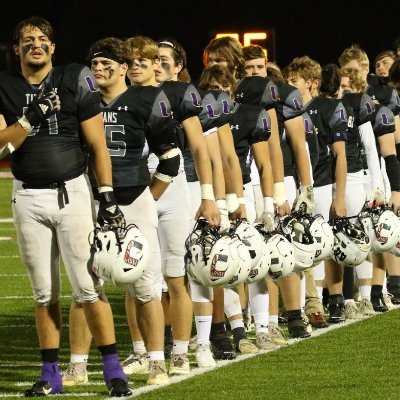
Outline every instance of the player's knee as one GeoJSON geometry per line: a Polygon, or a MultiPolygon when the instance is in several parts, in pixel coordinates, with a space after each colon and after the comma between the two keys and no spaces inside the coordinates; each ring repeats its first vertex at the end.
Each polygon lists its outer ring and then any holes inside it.
{"type": "Polygon", "coordinates": [[[97,301],[100,297],[98,292],[96,290],[92,289],[83,289],[74,293],[74,300],[78,303],[84,304],[85,303],[93,303],[97,301]]]}
{"type": "Polygon", "coordinates": [[[148,285],[150,286],[145,286],[134,288],[134,290],[129,290],[129,294],[136,304],[141,305],[147,304],[148,303],[158,298],[156,290],[154,285],[148,285]]]}
{"type": "Polygon", "coordinates": [[[59,301],[60,299],[60,294],[58,293],[52,293],[48,291],[36,291],[34,294],[34,300],[37,306],[47,307],[59,301]]]}

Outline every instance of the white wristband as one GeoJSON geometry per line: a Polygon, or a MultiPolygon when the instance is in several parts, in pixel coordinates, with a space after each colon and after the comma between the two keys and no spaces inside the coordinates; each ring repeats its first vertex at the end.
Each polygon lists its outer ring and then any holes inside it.
{"type": "Polygon", "coordinates": [[[113,191],[113,187],[111,186],[99,186],[98,188],[98,192],[101,193],[103,193],[113,191]]]}
{"type": "Polygon", "coordinates": [[[265,197],[263,198],[264,202],[264,212],[273,213],[274,213],[274,209],[273,198],[271,197],[265,197]]]}
{"type": "Polygon", "coordinates": [[[173,179],[171,176],[165,174],[159,173],[161,172],[156,171],[153,176],[162,181],[167,183],[171,183],[173,179]]]}
{"type": "Polygon", "coordinates": [[[245,201],[244,197],[241,197],[237,198],[238,202],[240,205],[244,205],[246,204],[245,201]]]}
{"type": "Polygon", "coordinates": [[[20,118],[19,118],[17,122],[18,122],[27,133],[29,133],[31,132],[33,128],[29,122],[25,115],[20,118]]]}
{"type": "Polygon", "coordinates": [[[227,210],[227,206],[226,201],[225,199],[218,199],[217,201],[216,199],[216,204],[219,210],[220,209],[227,210]]]}
{"type": "Polygon", "coordinates": [[[230,193],[226,194],[226,207],[228,212],[231,213],[232,213],[238,209],[239,205],[238,199],[236,193],[230,193]]]}
{"type": "Polygon", "coordinates": [[[173,148],[168,151],[160,156],[159,159],[160,160],[164,160],[178,156],[181,154],[180,150],[177,148],[173,148]]]}
{"type": "Polygon", "coordinates": [[[215,199],[213,191],[213,187],[212,184],[201,184],[201,199],[204,200],[210,200],[214,201],[215,199]]]}
{"type": "Polygon", "coordinates": [[[284,182],[275,182],[274,185],[273,202],[278,206],[280,206],[287,201],[284,182]]]}

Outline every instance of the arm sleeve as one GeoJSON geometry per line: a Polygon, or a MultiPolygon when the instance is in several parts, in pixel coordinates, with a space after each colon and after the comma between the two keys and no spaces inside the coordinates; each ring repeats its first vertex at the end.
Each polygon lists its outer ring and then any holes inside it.
{"type": "Polygon", "coordinates": [[[359,126],[359,131],[362,145],[365,151],[369,173],[370,173],[372,188],[379,188],[384,190],[384,185],[380,167],[379,158],[376,146],[374,133],[370,121],[359,126]]]}

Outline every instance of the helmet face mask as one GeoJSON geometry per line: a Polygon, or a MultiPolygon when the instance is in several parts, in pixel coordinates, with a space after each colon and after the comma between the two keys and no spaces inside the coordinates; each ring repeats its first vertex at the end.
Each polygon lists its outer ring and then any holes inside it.
{"type": "Polygon", "coordinates": [[[371,248],[371,243],[369,238],[362,226],[351,222],[349,218],[340,218],[330,221],[335,238],[334,245],[331,254],[331,258],[339,264],[343,266],[353,267],[358,265],[365,261],[371,248]]]}
{"type": "Polygon", "coordinates": [[[213,287],[222,286],[228,283],[238,271],[238,252],[237,247],[239,240],[228,235],[222,235],[215,229],[210,228],[205,219],[200,219],[196,224],[192,232],[188,237],[185,244],[186,248],[185,263],[188,274],[197,282],[202,285],[208,287],[213,287]]]}
{"type": "Polygon", "coordinates": [[[136,225],[132,224],[126,227],[116,229],[106,225],[104,228],[96,228],[92,233],[90,238],[91,244],[94,254],[92,270],[99,278],[116,286],[125,287],[130,285],[141,278],[146,268],[148,268],[150,257],[150,245],[145,237],[136,225]]]}
{"type": "Polygon", "coordinates": [[[293,213],[282,221],[280,225],[280,230],[291,243],[292,243],[295,260],[295,264],[294,271],[303,271],[309,268],[313,267],[315,254],[317,249],[314,239],[310,231],[310,228],[313,218],[310,214],[306,214],[298,211],[293,213]]]}

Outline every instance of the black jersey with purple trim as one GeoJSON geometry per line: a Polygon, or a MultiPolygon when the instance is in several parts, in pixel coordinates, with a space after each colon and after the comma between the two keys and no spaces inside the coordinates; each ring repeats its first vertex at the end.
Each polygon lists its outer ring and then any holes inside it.
{"type": "Polygon", "coordinates": [[[193,84],[176,81],[164,81],[159,86],[166,94],[170,102],[174,118],[181,123],[182,122],[190,117],[197,116],[201,113],[202,109],[201,97],[198,91],[193,84]]]}
{"type": "MultiPolygon", "coordinates": [[[[65,66],[54,67],[42,83],[50,90],[54,89],[58,93],[61,103],[61,110],[34,128],[21,146],[11,156],[11,167],[13,175],[19,180],[31,184],[42,185],[69,180],[80,175],[87,169],[87,158],[83,149],[83,142],[79,127],[80,122],[87,120],[100,113],[100,96],[92,73],[88,67],[78,64],[69,64],[65,66]]],[[[25,109],[38,93],[40,87],[28,83],[21,73],[10,73],[3,71],[0,75],[0,112],[4,117],[7,125],[14,124],[22,115],[25,109]]]]}
{"type": "Polygon", "coordinates": [[[173,121],[169,100],[163,91],[158,88],[150,86],[132,86],[108,104],[101,102],[106,135],[107,145],[110,153],[112,165],[113,184],[115,188],[146,186],[150,185],[150,176],[147,163],[148,156],[150,152],[160,155],[169,149],[177,147],[173,121]]]}
{"type": "Polygon", "coordinates": [[[367,123],[373,123],[375,116],[376,105],[374,103],[372,98],[367,93],[346,93],[345,92],[341,100],[345,107],[348,115],[348,126],[346,148],[347,172],[352,173],[359,172],[363,167],[363,159],[364,153],[361,141],[359,129],[360,126],[367,123]]]}
{"type": "Polygon", "coordinates": [[[202,109],[199,115],[200,122],[204,133],[212,129],[216,129],[221,125],[219,121],[221,115],[220,110],[220,106],[218,102],[216,97],[209,91],[199,90],[198,91],[201,97],[202,109]]]}
{"type": "Polygon", "coordinates": [[[267,141],[271,133],[271,123],[270,118],[266,110],[261,107],[253,106],[245,104],[236,103],[231,118],[231,129],[233,137],[235,149],[238,157],[242,172],[243,183],[246,184],[251,181],[250,174],[250,166],[248,162],[250,149],[253,144],[263,141],[267,141]]]}
{"type": "Polygon", "coordinates": [[[343,141],[347,139],[347,123],[348,123],[346,111],[344,105],[338,100],[318,96],[313,98],[310,102],[305,105],[305,109],[312,121],[317,133],[319,149],[319,157],[316,166],[313,170],[314,186],[317,187],[333,183],[333,158],[329,147],[335,142],[339,141],[343,141]]]}
{"type": "Polygon", "coordinates": [[[300,93],[297,88],[282,81],[273,80],[267,77],[254,76],[243,78],[239,81],[235,93],[235,100],[240,103],[260,106],[268,110],[274,108],[277,114],[278,125],[281,144],[284,162],[284,176],[294,176],[294,166],[293,157],[289,142],[284,134],[284,122],[294,118],[303,114],[304,110],[300,93]]]}
{"type": "Polygon", "coordinates": [[[392,88],[387,85],[387,78],[383,77],[379,77],[373,74],[368,74],[367,79],[368,85],[366,89],[366,93],[375,101],[387,107],[392,111],[395,116],[400,114],[400,99],[399,94],[396,89],[392,88]]]}

